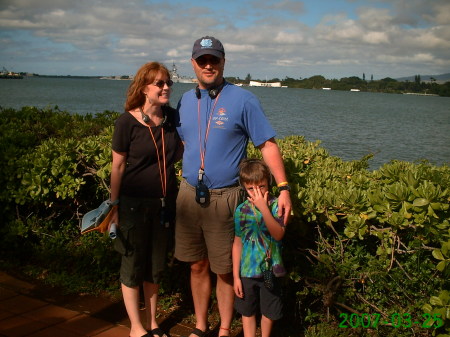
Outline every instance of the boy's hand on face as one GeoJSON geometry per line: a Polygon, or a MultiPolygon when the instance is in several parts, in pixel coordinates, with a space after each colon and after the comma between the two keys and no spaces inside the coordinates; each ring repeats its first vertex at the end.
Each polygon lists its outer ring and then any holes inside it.
{"type": "Polygon", "coordinates": [[[257,186],[253,185],[252,188],[247,189],[247,191],[249,195],[248,200],[260,210],[268,205],[268,191],[263,192],[259,186],[257,186]]]}

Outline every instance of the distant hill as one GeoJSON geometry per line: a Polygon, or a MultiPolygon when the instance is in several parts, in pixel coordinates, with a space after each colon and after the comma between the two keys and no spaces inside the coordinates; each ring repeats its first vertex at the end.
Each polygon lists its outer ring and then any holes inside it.
{"type": "MultiPolygon", "coordinates": [[[[444,83],[450,81],[450,73],[445,73],[447,74],[433,75],[425,75],[419,74],[421,78],[421,81],[426,82],[430,81],[430,78],[432,78],[436,79],[436,82],[439,83],[444,83]]],[[[413,75],[413,76],[398,78],[395,80],[402,81],[409,81],[414,82],[415,80],[415,76],[417,75],[413,75]]]]}

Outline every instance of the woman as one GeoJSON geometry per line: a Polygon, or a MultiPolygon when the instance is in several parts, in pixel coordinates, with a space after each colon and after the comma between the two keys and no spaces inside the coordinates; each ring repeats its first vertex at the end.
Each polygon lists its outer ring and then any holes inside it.
{"type": "Polygon", "coordinates": [[[164,269],[169,239],[172,235],[177,187],[174,165],[182,156],[182,145],[176,131],[173,119],[175,111],[169,104],[172,82],[167,68],[160,63],[150,62],[142,66],[137,72],[128,90],[124,113],[116,120],[112,145],[111,201],[119,206],[114,212],[111,223],[116,223],[119,229],[114,248],[122,254],[120,273],[120,279],[125,306],[131,323],[130,337],[153,336],[167,337],[156,321],[157,296],[161,274],[164,269]],[[140,287],[143,286],[146,308],[146,327],[141,323],[139,311],[140,287]]]}

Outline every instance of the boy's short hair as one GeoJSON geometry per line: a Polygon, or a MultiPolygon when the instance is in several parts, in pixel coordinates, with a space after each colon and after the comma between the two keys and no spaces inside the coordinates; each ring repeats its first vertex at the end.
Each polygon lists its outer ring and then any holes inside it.
{"type": "Polygon", "coordinates": [[[239,182],[242,186],[243,183],[258,183],[266,179],[270,186],[271,182],[272,184],[270,170],[266,164],[262,160],[258,159],[252,159],[247,158],[247,159],[242,160],[239,166],[240,170],[239,177],[239,182]]]}

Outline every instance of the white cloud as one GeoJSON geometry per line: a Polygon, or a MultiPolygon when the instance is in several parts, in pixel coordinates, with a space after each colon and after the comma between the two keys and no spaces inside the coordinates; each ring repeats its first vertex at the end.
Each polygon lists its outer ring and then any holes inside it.
{"type": "Polygon", "coordinates": [[[180,55],[179,51],[176,49],[172,49],[168,51],[166,55],[169,57],[176,58],[174,57],[179,57],[180,55]]]}
{"type": "Polygon", "coordinates": [[[279,59],[281,60],[276,60],[276,65],[279,66],[283,67],[290,66],[294,65],[294,61],[289,59],[279,59]]]}
{"type": "Polygon", "coordinates": [[[304,36],[300,33],[296,32],[290,32],[280,31],[276,36],[274,40],[278,43],[281,44],[296,44],[304,42],[305,40],[304,36]]]}
{"type": "Polygon", "coordinates": [[[426,17],[431,21],[434,17],[434,22],[440,25],[448,25],[450,22],[450,3],[447,2],[441,6],[437,7],[436,5],[436,12],[434,16],[426,17]]]}
{"type": "Polygon", "coordinates": [[[365,7],[358,10],[359,21],[361,25],[365,27],[370,30],[380,30],[385,29],[392,24],[393,17],[389,13],[388,9],[368,8],[365,7]]]}
{"type": "Polygon", "coordinates": [[[148,40],[144,38],[124,38],[126,39],[121,39],[118,44],[123,48],[128,47],[148,47],[148,40]]]}
{"type": "Polygon", "coordinates": [[[386,32],[369,32],[363,36],[363,41],[364,41],[370,44],[376,44],[389,43],[389,38],[386,32]]]}
{"type": "Polygon", "coordinates": [[[152,59],[176,63],[181,74],[193,75],[189,61],[194,40],[208,34],[221,39],[225,46],[227,61],[225,75],[245,77],[248,72],[255,78],[263,76],[282,77],[293,74],[305,77],[321,73],[326,77],[344,77],[372,69],[380,74],[397,72],[399,77],[410,71],[426,73],[449,71],[450,49],[450,3],[446,0],[396,0],[388,1],[363,0],[351,3],[356,7],[353,12],[346,12],[347,3],[343,0],[339,12],[323,9],[325,15],[314,25],[307,25],[301,20],[310,14],[306,1],[282,0],[258,0],[259,8],[250,7],[241,1],[229,0],[218,8],[212,3],[203,2],[193,5],[187,2],[170,3],[139,0],[132,1],[110,0],[106,9],[103,2],[98,0],[2,0],[0,4],[0,40],[4,41],[0,53],[0,59],[7,60],[14,59],[16,70],[19,66],[25,71],[33,71],[33,68],[45,69],[50,59],[65,62],[60,68],[65,70],[70,61],[75,65],[70,69],[90,70],[92,60],[104,60],[103,67],[97,67],[98,71],[112,66],[108,73],[116,71],[121,74],[130,69],[134,72],[139,65],[152,59]]]}
{"type": "Polygon", "coordinates": [[[428,63],[434,61],[434,57],[430,54],[422,53],[417,53],[419,54],[411,55],[394,56],[392,55],[381,55],[376,57],[377,60],[383,62],[388,62],[393,64],[406,63],[418,63],[416,62],[424,63],[428,63]]]}
{"type": "Polygon", "coordinates": [[[224,43],[224,47],[225,51],[226,54],[231,53],[232,53],[253,52],[258,50],[258,48],[254,45],[246,43],[247,44],[238,44],[228,43],[224,43]]]}

